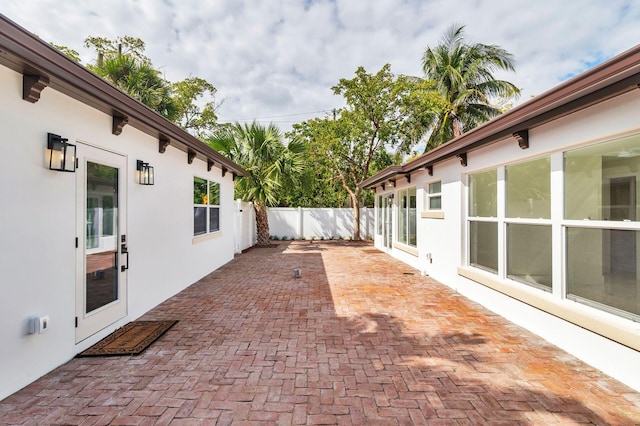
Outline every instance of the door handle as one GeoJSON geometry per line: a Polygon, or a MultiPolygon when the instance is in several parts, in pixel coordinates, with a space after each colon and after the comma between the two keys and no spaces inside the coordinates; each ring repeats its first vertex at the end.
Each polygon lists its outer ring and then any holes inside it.
{"type": "Polygon", "coordinates": [[[126,266],[124,263],[121,267],[121,272],[123,272],[129,269],[129,261],[130,259],[128,249],[126,244],[121,244],[121,254],[124,255],[126,254],[127,258],[126,266]]]}

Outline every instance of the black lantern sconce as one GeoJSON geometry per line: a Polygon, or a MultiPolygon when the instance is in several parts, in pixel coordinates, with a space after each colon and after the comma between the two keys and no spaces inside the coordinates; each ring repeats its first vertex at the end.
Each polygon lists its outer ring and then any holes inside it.
{"type": "Polygon", "coordinates": [[[154,185],[154,167],[149,165],[141,160],[137,160],[137,166],[136,166],[138,178],[138,183],[142,185],[154,185]]]}
{"type": "Polygon", "coordinates": [[[48,132],[47,140],[48,168],[51,170],[67,172],[75,172],[77,159],[76,154],[76,146],[68,143],[68,139],[62,137],[48,132]]]}

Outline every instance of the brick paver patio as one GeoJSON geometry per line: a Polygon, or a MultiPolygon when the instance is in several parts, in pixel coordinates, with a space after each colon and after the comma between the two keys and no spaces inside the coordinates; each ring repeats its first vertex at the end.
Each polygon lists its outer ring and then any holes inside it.
{"type": "Polygon", "coordinates": [[[188,424],[376,424],[640,424],[640,395],[521,328],[510,323],[429,278],[425,278],[367,244],[344,242],[307,242],[282,243],[276,248],[251,250],[146,314],[142,319],[180,319],[179,323],[140,356],[74,359],[0,403],[0,424],[188,424]],[[302,278],[293,279],[293,268],[301,268],[302,278]]]}

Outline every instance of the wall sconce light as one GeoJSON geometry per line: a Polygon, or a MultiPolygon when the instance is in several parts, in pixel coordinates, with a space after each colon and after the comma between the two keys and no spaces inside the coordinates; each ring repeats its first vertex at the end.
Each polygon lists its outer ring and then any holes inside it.
{"type": "Polygon", "coordinates": [[[137,160],[137,166],[136,166],[138,177],[138,183],[142,185],[154,185],[154,167],[146,163],[141,160],[137,160]]]}
{"type": "Polygon", "coordinates": [[[48,132],[47,141],[47,146],[49,163],[47,167],[51,170],[67,172],[75,172],[77,159],[76,154],[76,146],[68,143],[68,139],[62,137],[48,132]]]}

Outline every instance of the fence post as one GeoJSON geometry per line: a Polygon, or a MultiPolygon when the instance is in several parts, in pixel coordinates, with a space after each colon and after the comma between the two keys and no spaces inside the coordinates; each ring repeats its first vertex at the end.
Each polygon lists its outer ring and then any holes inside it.
{"type": "Polygon", "coordinates": [[[303,232],[304,228],[303,227],[303,216],[302,207],[299,206],[297,210],[298,215],[297,228],[297,239],[301,239],[304,237],[303,232]]]}
{"type": "Polygon", "coordinates": [[[235,199],[234,218],[234,253],[241,253],[242,237],[242,229],[243,225],[242,216],[242,201],[240,199],[236,200],[235,199]]]}
{"type": "Polygon", "coordinates": [[[364,226],[361,226],[361,230],[363,227],[364,231],[364,234],[363,239],[367,239],[367,238],[369,234],[369,220],[368,213],[369,215],[368,209],[367,207],[363,207],[364,213],[365,214],[361,215],[361,220],[365,221],[364,222],[364,226]]]}

